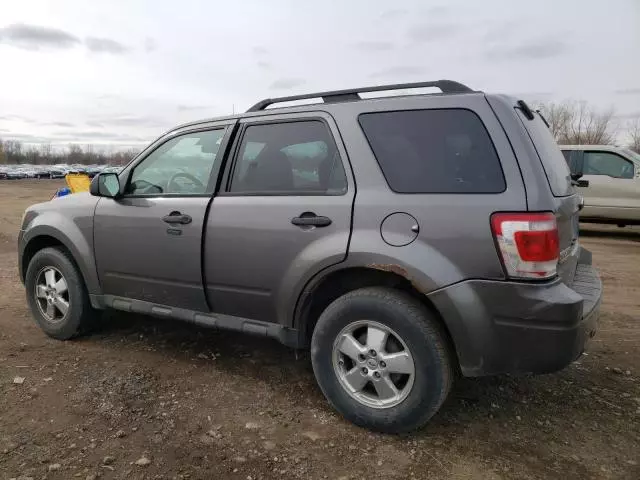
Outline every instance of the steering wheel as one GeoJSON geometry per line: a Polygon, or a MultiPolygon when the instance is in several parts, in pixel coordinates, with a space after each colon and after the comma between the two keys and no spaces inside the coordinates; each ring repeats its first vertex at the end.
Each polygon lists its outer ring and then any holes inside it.
{"type": "Polygon", "coordinates": [[[173,175],[167,184],[167,192],[171,192],[177,189],[179,191],[181,187],[178,185],[174,185],[175,180],[178,178],[185,178],[191,181],[195,186],[200,188],[205,189],[205,185],[196,177],[188,173],[184,172],[179,172],[173,175]]]}
{"type": "Polygon", "coordinates": [[[146,180],[142,179],[138,179],[131,183],[129,188],[128,193],[147,194],[160,194],[164,192],[161,186],[152,183],[146,180]]]}

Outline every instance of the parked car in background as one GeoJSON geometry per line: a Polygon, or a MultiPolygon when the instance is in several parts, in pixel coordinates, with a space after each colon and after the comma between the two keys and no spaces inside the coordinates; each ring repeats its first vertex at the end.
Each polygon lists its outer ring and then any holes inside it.
{"type": "Polygon", "coordinates": [[[19,234],[19,268],[33,317],[44,332],[57,339],[71,339],[89,326],[98,309],[118,309],[271,337],[294,348],[309,348],[315,376],[326,398],[344,416],[359,425],[383,432],[403,432],[423,425],[443,404],[458,373],[470,377],[508,373],[544,373],[562,369],[580,356],[588,339],[595,335],[602,289],[589,252],[578,243],[579,196],[572,185],[569,169],[542,118],[523,101],[504,95],[483,94],[451,80],[382,86],[263,100],[243,114],[189,123],[165,133],[123,169],[106,169],[92,181],[90,193],[75,193],[27,208],[19,234]],[[425,87],[440,88],[442,94],[363,99],[361,93],[425,87]],[[325,101],[294,107],[266,108],[295,100],[325,101]]]}
{"type": "Polygon", "coordinates": [[[587,222],[610,223],[622,226],[640,224],[640,155],[628,149],[616,146],[606,145],[561,145],[560,147],[574,177],[579,178],[577,189],[584,197],[584,207],[580,213],[580,221],[587,222]]]}
{"type": "Polygon", "coordinates": [[[64,178],[65,174],[66,174],[64,170],[56,168],[49,168],[50,178],[55,179],[57,179],[64,178]]]}

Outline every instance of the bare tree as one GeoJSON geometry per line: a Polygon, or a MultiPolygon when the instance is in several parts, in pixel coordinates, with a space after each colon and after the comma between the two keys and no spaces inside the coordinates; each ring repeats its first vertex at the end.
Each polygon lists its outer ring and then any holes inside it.
{"type": "Polygon", "coordinates": [[[40,145],[40,155],[42,163],[47,164],[48,164],[52,163],[53,157],[53,149],[51,143],[44,143],[40,145]]]}
{"type": "Polygon", "coordinates": [[[613,108],[602,111],[597,110],[586,102],[565,101],[560,103],[552,103],[541,106],[541,110],[548,122],[553,135],[558,143],[563,144],[614,144],[616,129],[613,120],[613,108]]]}
{"type": "Polygon", "coordinates": [[[640,117],[638,117],[633,120],[629,121],[627,126],[627,130],[629,141],[629,148],[633,150],[638,153],[640,153],[640,117]]]}
{"type": "Polygon", "coordinates": [[[567,126],[571,120],[571,110],[568,103],[557,103],[541,104],[537,106],[544,115],[548,123],[553,136],[558,142],[566,134],[567,126]]]}
{"type": "Polygon", "coordinates": [[[98,149],[92,145],[82,146],[75,144],[70,144],[67,149],[57,148],[48,143],[40,145],[24,144],[17,140],[6,140],[0,139],[0,164],[57,164],[61,163],[72,164],[100,164],[123,165],[129,162],[137,153],[135,149],[121,150],[116,150],[112,147],[104,150],[98,149]]]}

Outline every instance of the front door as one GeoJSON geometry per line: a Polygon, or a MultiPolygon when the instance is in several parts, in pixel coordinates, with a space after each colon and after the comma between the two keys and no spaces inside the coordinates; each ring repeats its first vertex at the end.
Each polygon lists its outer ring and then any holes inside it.
{"type": "Polygon", "coordinates": [[[631,212],[640,210],[640,179],[635,176],[635,167],[633,162],[613,152],[603,151],[583,151],[582,174],[581,179],[589,181],[589,187],[579,188],[585,199],[585,206],[583,214],[587,217],[591,214],[598,217],[613,218],[625,218],[624,212],[628,209],[628,219],[637,216],[631,212]]]}
{"type": "Polygon", "coordinates": [[[243,120],[234,148],[235,156],[226,186],[214,199],[206,227],[204,268],[208,298],[214,312],[269,322],[282,322],[287,316],[287,312],[295,303],[295,290],[315,272],[346,259],[350,234],[352,205],[355,191],[343,146],[336,141],[335,126],[329,116],[315,113],[313,117],[291,114],[247,119],[243,120]]]}
{"type": "Polygon", "coordinates": [[[209,311],[203,289],[201,263],[203,226],[222,160],[222,145],[229,126],[215,124],[205,129],[178,134],[157,142],[141,160],[125,170],[120,176],[120,182],[126,182],[123,197],[116,200],[102,197],[97,206],[94,219],[94,247],[99,277],[104,295],[139,300],[156,304],[202,311],[209,311]]]}

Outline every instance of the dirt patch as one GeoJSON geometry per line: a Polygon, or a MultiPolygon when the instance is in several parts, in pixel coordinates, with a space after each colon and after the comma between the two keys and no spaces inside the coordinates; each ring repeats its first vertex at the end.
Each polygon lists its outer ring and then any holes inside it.
{"type": "Polygon", "coordinates": [[[94,334],[69,343],[48,339],[31,320],[17,275],[15,242],[23,209],[32,203],[49,199],[61,181],[0,182],[0,477],[139,479],[145,478],[236,479],[304,478],[353,479],[386,478],[524,479],[533,478],[640,478],[640,250],[638,229],[587,228],[581,242],[592,251],[606,288],[599,332],[582,359],[556,375],[459,380],[444,407],[426,428],[412,435],[392,436],[373,434],[347,423],[332,410],[316,386],[308,359],[270,340],[203,329],[191,325],[115,313],[105,314],[94,334]],[[23,384],[14,383],[14,377],[24,378],[23,384]]]}

